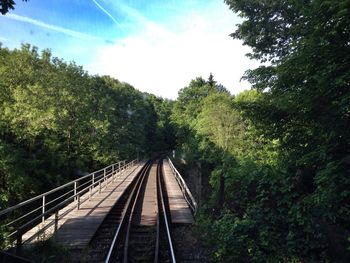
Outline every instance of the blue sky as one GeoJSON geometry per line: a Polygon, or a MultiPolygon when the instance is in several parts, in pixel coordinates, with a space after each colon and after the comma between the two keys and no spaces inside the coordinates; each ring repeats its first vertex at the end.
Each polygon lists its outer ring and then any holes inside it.
{"type": "Polygon", "coordinates": [[[178,90],[187,85],[191,79],[200,76],[207,78],[211,71],[217,81],[223,84],[234,94],[250,87],[247,82],[240,82],[240,78],[246,69],[257,67],[257,63],[248,59],[244,55],[250,50],[238,40],[234,40],[228,36],[240,20],[221,0],[123,0],[52,0],[48,1],[36,0],[31,0],[24,2],[18,0],[15,10],[10,12],[5,16],[0,16],[0,41],[5,46],[12,48],[19,47],[21,43],[29,43],[36,46],[40,49],[50,48],[54,56],[63,58],[67,61],[75,61],[91,74],[110,75],[120,80],[132,84],[135,88],[168,98],[176,98],[178,90]]]}

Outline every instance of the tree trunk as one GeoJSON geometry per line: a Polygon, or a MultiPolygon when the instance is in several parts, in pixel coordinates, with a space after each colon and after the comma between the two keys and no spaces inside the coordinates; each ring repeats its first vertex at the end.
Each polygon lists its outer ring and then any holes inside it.
{"type": "Polygon", "coordinates": [[[224,204],[225,200],[225,178],[224,173],[221,173],[220,178],[219,190],[218,205],[218,210],[219,212],[222,208],[224,204]]]}
{"type": "Polygon", "coordinates": [[[201,163],[199,162],[197,162],[198,171],[197,184],[196,190],[197,194],[197,201],[198,207],[201,202],[202,196],[201,198],[202,194],[202,178],[201,163]]]}

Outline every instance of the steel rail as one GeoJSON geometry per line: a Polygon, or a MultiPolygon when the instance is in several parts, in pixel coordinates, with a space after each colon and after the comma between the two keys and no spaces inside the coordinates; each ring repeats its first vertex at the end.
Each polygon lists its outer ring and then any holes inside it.
{"type": "Polygon", "coordinates": [[[105,263],[109,263],[113,261],[113,256],[116,251],[117,247],[117,243],[121,237],[120,237],[122,228],[128,218],[128,214],[130,217],[131,209],[131,205],[133,205],[133,200],[134,202],[136,198],[135,194],[140,188],[145,177],[151,166],[151,162],[147,162],[142,168],[139,173],[138,177],[133,189],[132,190],[127,201],[118,227],[115,233],[111,244],[105,260],[105,263]]]}
{"type": "Polygon", "coordinates": [[[153,162],[150,162],[149,166],[147,168],[144,173],[142,177],[142,179],[137,189],[137,190],[132,206],[128,220],[128,223],[126,231],[126,236],[124,244],[124,250],[123,259],[123,263],[128,263],[128,258],[129,244],[129,240],[131,228],[132,221],[134,214],[135,209],[139,198],[140,193],[145,181],[146,176],[149,175],[153,162]]]}
{"type": "MultiPolygon", "coordinates": [[[[154,263],[158,263],[159,255],[160,239],[160,212],[158,208],[157,221],[156,237],[155,252],[154,259],[154,263]]],[[[157,197],[158,195],[158,190],[157,192],[157,197]]]]}
{"type": "Polygon", "coordinates": [[[171,235],[169,220],[165,204],[165,199],[163,193],[162,183],[161,179],[162,175],[162,161],[160,160],[157,167],[157,183],[159,188],[159,192],[163,214],[164,222],[165,224],[167,237],[170,251],[171,259],[173,263],[176,263],[176,260],[174,248],[171,235]]]}

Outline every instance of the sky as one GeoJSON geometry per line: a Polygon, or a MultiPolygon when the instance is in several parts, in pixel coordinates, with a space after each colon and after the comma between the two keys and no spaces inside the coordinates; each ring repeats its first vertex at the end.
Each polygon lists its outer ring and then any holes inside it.
{"type": "Polygon", "coordinates": [[[237,14],[233,13],[223,1],[217,0],[82,0],[31,0],[24,2],[17,0],[16,8],[4,16],[0,15],[0,43],[9,48],[18,48],[23,43],[28,43],[36,46],[40,49],[51,49],[53,56],[76,62],[93,75],[108,75],[130,84],[140,90],[166,98],[175,99],[180,89],[188,85],[193,78],[200,77],[207,79],[211,72],[215,80],[225,86],[233,95],[250,88],[249,83],[240,80],[245,71],[258,66],[258,62],[250,60],[244,55],[250,51],[241,41],[232,39],[229,35],[241,21],[237,14]]]}

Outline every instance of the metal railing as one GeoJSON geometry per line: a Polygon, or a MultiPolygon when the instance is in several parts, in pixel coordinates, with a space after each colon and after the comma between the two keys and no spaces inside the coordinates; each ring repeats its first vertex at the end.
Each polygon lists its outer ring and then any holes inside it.
{"type": "Polygon", "coordinates": [[[122,161],[111,165],[89,174],[37,196],[22,202],[16,205],[0,211],[0,219],[2,231],[8,233],[5,237],[7,243],[13,245],[15,240],[17,248],[20,248],[23,243],[29,242],[52,226],[55,232],[58,228],[59,219],[63,217],[71,211],[75,209],[80,209],[81,204],[91,199],[93,195],[105,188],[112,182],[124,171],[135,165],[139,161],[133,160],[130,162],[122,161]],[[23,242],[22,237],[25,233],[35,226],[39,226],[38,231],[29,238],[23,242]],[[70,209],[59,215],[61,209],[71,204],[70,209]]]}
{"type": "Polygon", "coordinates": [[[194,215],[196,214],[198,207],[198,205],[193,196],[187,185],[181,175],[175,167],[170,158],[168,156],[167,159],[170,165],[171,170],[175,177],[180,187],[185,199],[192,211],[194,215]]]}

